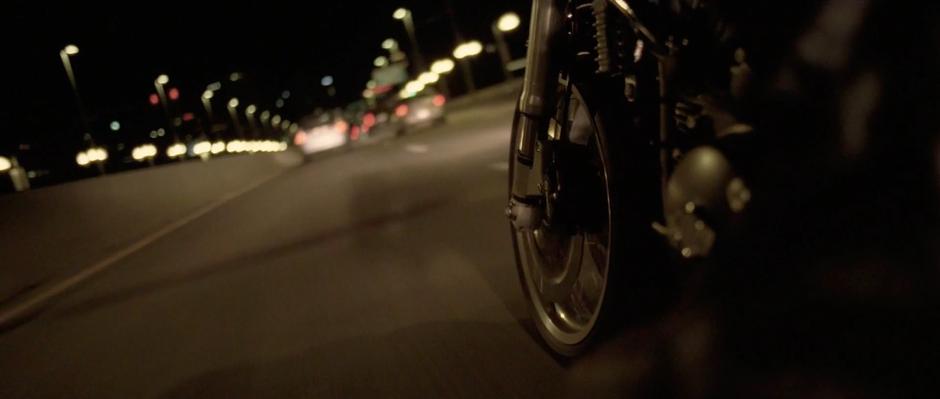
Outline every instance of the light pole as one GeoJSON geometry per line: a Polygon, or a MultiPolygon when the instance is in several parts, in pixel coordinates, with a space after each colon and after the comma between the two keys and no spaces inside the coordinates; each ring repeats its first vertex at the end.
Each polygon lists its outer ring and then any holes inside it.
{"type": "Polygon", "coordinates": [[[416,35],[412,12],[405,8],[398,8],[393,14],[393,18],[402,21],[404,24],[411,43],[415,66],[418,71],[426,71],[426,65],[420,50],[416,35]]]}
{"type": "Polygon", "coordinates": [[[174,139],[178,141],[178,136],[175,129],[170,111],[167,97],[165,89],[165,85],[169,83],[169,77],[165,74],[161,74],[155,79],[154,84],[156,89],[166,117],[169,131],[174,135],[174,139]]]}
{"type": "Polygon", "coordinates": [[[447,81],[447,76],[452,72],[455,67],[454,61],[448,58],[435,61],[431,66],[430,71],[440,76],[439,84],[446,97],[450,97],[450,88],[447,81]]]}
{"type": "Polygon", "coordinates": [[[268,136],[268,123],[271,117],[270,111],[266,110],[261,112],[259,120],[262,135],[266,137],[268,136]]]}
{"type": "Polygon", "coordinates": [[[214,96],[214,92],[210,90],[206,90],[201,97],[202,102],[207,114],[207,135],[211,135],[213,132],[214,120],[211,100],[212,100],[214,96]]]}
{"type": "Polygon", "coordinates": [[[497,21],[492,25],[492,29],[495,39],[503,70],[507,80],[512,79],[512,74],[508,67],[509,63],[512,61],[510,51],[505,39],[505,33],[511,32],[517,29],[522,22],[516,13],[510,12],[505,14],[497,21]]]}
{"type": "Polygon", "coordinates": [[[245,114],[246,118],[248,121],[250,129],[252,133],[253,139],[258,137],[257,127],[254,121],[254,116],[257,111],[257,107],[253,104],[246,107],[245,114]]]}
{"type": "Polygon", "coordinates": [[[75,55],[79,54],[79,48],[73,44],[69,44],[60,51],[60,56],[74,95],[77,109],[80,117],[80,123],[83,130],[83,137],[94,145],[93,137],[91,135],[85,113],[83,103],[78,88],[73,68],[71,64],[70,58],[75,55]]]}
{"type": "Polygon", "coordinates": [[[239,105],[239,100],[236,98],[231,98],[227,104],[227,108],[228,110],[237,134],[239,138],[244,138],[244,133],[237,112],[237,108],[239,105]]]}
{"type": "Polygon", "coordinates": [[[327,93],[330,97],[334,97],[336,94],[336,90],[334,86],[335,81],[332,75],[326,75],[321,80],[321,85],[326,89],[327,93]]]}
{"type": "Polygon", "coordinates": [[[482,44],[478,41],[470,41],[460,45],[454,50],[453,55],[459,62],[463,71],[465,83],[469,93],[472,93],[476,91],[475,82],[470,62],[470,58],[475,57],[481,53],[483,49],[482,44]]]}

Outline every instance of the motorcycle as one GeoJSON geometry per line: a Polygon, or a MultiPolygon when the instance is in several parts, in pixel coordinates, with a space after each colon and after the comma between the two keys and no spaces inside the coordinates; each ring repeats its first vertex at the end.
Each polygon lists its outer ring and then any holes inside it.
{"type": "MultiPolygon", "coordinates": [[[[742,257],[742,242],[759,231],[770,237],[775,226],[767,215],[796,215],[844,171],[853,169],[864,151],[877,151],[853,134],[853,120],[870,120],[878,107],[877,83],[886,80],[887,72],[871,72],[878,58],[849,57],[847,51],[866,29],[867,2],[831,1],[822,6],[773,8],[762,5],[731,1],[533,0],[525,78],[512,129],[507,210],[519,275],[538,334],[556,354],[578,356],[614,326],[664,307],[686,265],[708,263],[719,254],[742,257]],[[841,136],[830,134],[841,123],[841,136]],[[860,93],[853,99],[843,93],[860,93]]],[[[762,243],[753,240],[746,246],[755,251],[762,243]]]]}

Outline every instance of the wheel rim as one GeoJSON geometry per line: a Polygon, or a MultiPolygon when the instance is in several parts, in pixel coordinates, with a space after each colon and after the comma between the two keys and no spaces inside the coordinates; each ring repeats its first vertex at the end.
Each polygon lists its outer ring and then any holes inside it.
{"type": "Polygon", "coordinates": [[[590,150],[592,164],[597,174],[599,189],[594,193],[596,204],[598,223],[587,223],[568,229],[560,229],[547,223],[534,230],[515,230],[515,243],[529,299],[532,303],[538,323],[551,338],[564,345],[578,345],[590,335],[597,323],[608,285],[610,221],[610,202],[607,184],[606,164],[596,129],[587,111],[581,104],[580,98],[573,94],[569,106],[569,116],[572,140],[579,133],[584,146],[590,150]]]}

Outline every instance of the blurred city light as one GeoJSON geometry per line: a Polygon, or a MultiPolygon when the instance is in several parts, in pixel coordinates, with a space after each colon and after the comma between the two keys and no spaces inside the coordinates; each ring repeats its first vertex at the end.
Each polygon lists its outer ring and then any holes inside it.
{"type": "Polygon", "coordinates": [[[374,80],[369,80],[366,85],[366,88],[371,89],[375,89],[377,85],[377,82],[374,80]]]}
{"type": "Polygon", "coordinates": [[[278,141],[270,140],[234,140],[227,143],[224,149],[230,153],[256,153],[258,152],[269,153],[285,151],[287,148],[287,144],[278,141]]]}
{"type": "Polygon", "coordinates": [[[193,145],[192,150],[193,154],[197,156],[201,156],[206,155],[210,153],[212,149],[212,144],[208,141],[201,141],[193,145]]]}
{"type": "Polygon", "coordinates": [[[408,9],[404,8],[398,8],[393,14],[393,18],[398,20],[402,20],[406,18],[409,14],[410,12],[408,9]]]}
{"type": "Polygon", "coordinates": [[[176,88],[172,88],[168,91],[168,95],[169,99],[173,101],[177,101],[180,97],[180,93],[178,89],[176,88]]]}
{"type": "Polygon", "coordinates": [[[211,90],[207,90],[203,93],[202,98],[206,100],[211,100],[214,96],[214,92],[211,90]]]}
{"type": "Polygon", "coordinates": [[[11,160],[5,157],[1,156],[0,157],[0,173],[5,172],[6,172],[11,169],[12,165],[12,164],[11,160]]]}
{"type": "Polygon", "coordinates": [[[64,49],[65,53],[68,55],[73,56],[78,54],[79,53],[79,49],[76,45],[72,44],[68,44],[64,49]]]}
{"type": "Polygon", "coordinates": [[[272,127],[276,129],[277,128],[278,128],[282,120],[282,117],[279,115],[274,115],[271,120],[272,127]]]}
{"type": "Polygon", "coordinates": [[[264,110],[260,115],[260,121],[261,123],[265,123],[269,120],[271,116],[270,111],[266,110],[264,110]]]}
{"type": "Polygon", "coordinates": [[[107,150],[101,147],[94,147],[79,153],[76,157],[76,161],[79,166],[87,166],[92,163],[96,163],[103,162],[107,160],[109,156],[107,150]]]}
{"type": "Polygon", "coordinates": [[[213,82],[207,86],[207,90],[210,91],[216,91],[220,90],[222,86],[220,82],[213,82]]]}
{"type": "Polygon", "coordinates": [[[81,152],[77,154],[76,159],[76,163],[80,166],[84,167],[88,165],[89,165],[90,162],[86,153],[85,152],[81,152]]]}
{"type": "Polygon", "coordinates": [[[211,148],[211,152],[213,155],[217,155],[222,153],[225,152],[226,148],[226,143],[223,141],[217,141],[212,144],[211,148]]]}
{"type": "Polygon", "coordinates": [[[246,115],[250,117],[251,116],[255,114],[257,110],[257,108],[254,104],[250,104],[252,105],[247,106],[245,111],[246,115]]]}
{"type": "Polygon", "coordinates": [[[284,90],[281,94],[281,98],[287,100],[285,99],[289,99],[291,95],[291,92],[288,90],[284,90]]]}
{"type": "Polygon", "coordinates": [[[162,74],[157,77],[156,82],[157,83],[161,85],[166,85],[168,82],[169,84],[169,79],[168,75],[164,74],[162,74]]]}
{"type": "Polygon", "coordinates": [[[333,76],[327,75],[328,76],[324,76],[321,80],[321,85],[325,87],[331,86],[334,84],[334,80],[333,76]]]}
{"type": "Polygon", "coordinates": [[[420,81],[409,81],[399,93],[400,98],[405,99],[410,98],[415,96],[421,92],[426,88],[426,84],[425,84],[420,81]]]}
{"type": "Polygon", "coordinates": [[[112,121],[109,126],[112,131],[116,132],[120,130],[121,126],[122,125],[118,122],[120,121],[112,121]]]}
{"type": "Polygon", "coordinates": [[[132,158],[137,161],[143,161],[148,160],[154,158],[157,154],[157,148],[152,144],[146,144],[134,148],[132,152],[132,158]]]}
{"type": "Polygon", "coordinates": [[[425,72],[420,75],[418,79],[419,82],[425,85],[429,85],[438,82],[440,78],[439,74],[432,72],[425,72]]]}
{"type": "Polygon", "coordinates": [[[437,61],[432,64],[431,68],[431,72],[441,75],[446,74],[450,72],[455,68],[455,64],[453,60],[449,59],[443,59],[437,61]]]}
{"type": "Polygon", "coordinates": [[[152,93],[154,94],[150,94],[148,100],[151,105],[155,106],[159,105],[160,101],[158,94],[152,93]]]}
{"type": "Polygon", "coordinates": [[[433,98],[432,103],[434,105],[438,107],[441,107],[445,105],[446,101],[446,97],[443,95],[438,94],[433,98]]]}
{"type": "Polygon", "coordinates": [[[392,50],[398,48],[398,44],[396,40],[391,38],[387,38],[389,39],[384,40],[382,44],[382,48],[386,50],[392,50]]]}
{"type": "Polygon", "coordinates": [[[384,56],[380,56],[375,59],[373,63],[375,67],[380,68],[387,66],[389,62],[388,58],[384,56]]]}
{"type": "Polygon", "coordinates": [[[369,89],[365,89],[362,93],[362,97],[368,99],[374,98],[375,93],[374,92],[373,90],[369,89]]]}
{"type": "Polygon", "coordinates": [[[497,27],[500,31],[504,32],[508,32],[512,31],[516,29],[520,26],[521,22],[520,17],[516,13],[510,12],[505,14],[499,19],[497,23],[497,27]]]}
{"type": "Polygon", "coordinates": [[[400,118],[405,116],[409,113],[409,109],[408,105],[404,104],[402,104],[395,108],[395,115],[400,118]]]}
{"type": "Polygon", "coordinates": [[[238,107],[239,105],[239,101],[237,98],[233,98],[229,100],[228,105],[227,103],[228,108],[233,109],[238,107]]]}
{"type": "Polygon", "coordinates": [[[482,44],[478,41],[469,41],[471,42],[464,43],[458,46],[453,52],[453,56],[458,59],[463,59],[475,56],[480,54],[483,50],[482,44]]]}
{"type": "Polygon", "coordinates": [[[167,148],[166,154],[170,158],[179,158],[183,157],[186,153],[187,149],[186,145],[179,143],[175,143],[167,148]]]}

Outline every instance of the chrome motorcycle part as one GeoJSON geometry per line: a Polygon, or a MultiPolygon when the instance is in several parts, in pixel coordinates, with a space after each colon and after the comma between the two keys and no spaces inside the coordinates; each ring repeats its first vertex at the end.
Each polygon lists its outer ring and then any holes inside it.
{"type": "Polygon", "coordinates": [[[713,249],[721,227],[727,224],[733,215],[744,211],[751,198],[751,194],[743,179],[737,176],[728,157],[715,147],[701,146],[687,153],[676,167],[668,183],[664,200],[665,208],[666,226],[654,226],[656,230],[667,237],[670,244],[686,258],[707,257],[713,249]]]}
{"type": "MultiPolygon", "coordinates": [[[[560,354],[575,355],[584,349],[596,333],[607,292],[610,274],[611,202],[608,187],[608,150],[591,114],[575,89],[564,97],[568,112],[558,112],[559,116],[572,119],[547,124],[564,127],[563,142],[552,140],[544,142],[538,157],[547,163],[544,168],[542,212],[535,212],[513,200],[507,213],[514,220],[512,232],[520,278],[531,308],[536,327],[547,344],[560,354]],[[571,135],[585,141],[582,145],[568,140],[571,135]],[[563,181],[573,179],[574,186],[568,187],[563,181]],[[575,168],[569,172],[562,172],[563,168],[575,168]],[[531,217],[540,217],[534,224],[531,217]],[[570,199],[565,193],[572,190],[570,199]]],[[[514,163],[509,175],[530,172],[517,169],[514,163]]],[[[518,141],[522,132],[517,127],[513,134],[513,140],[518,141]]]]}

